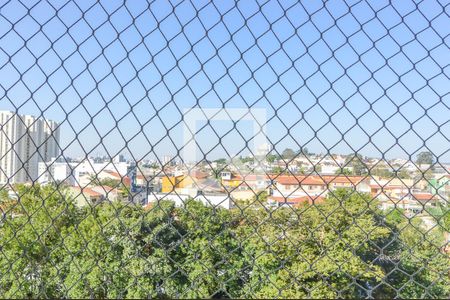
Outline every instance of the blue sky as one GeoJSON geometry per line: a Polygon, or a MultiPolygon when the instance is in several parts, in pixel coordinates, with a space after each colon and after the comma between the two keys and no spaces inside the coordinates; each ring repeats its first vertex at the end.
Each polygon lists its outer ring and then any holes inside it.
{"type": "MultiPolygon", "coordinates": [[[[61,144],[65,154],[73,156],[103,154],[115,155],[127,147],[136,159],[167,154],[175,155],[183,145],[183,113],[194,108],[259,108],[267,111],[267,139],[281,152],[284,148],[304,146],[315,152],[349,153],[355,151],[372,156],[407,157],[427,148],[435,153],[441,161],[450,161],[450,50],[450,1],[374,1],[274,1],[134,1],[79,1],[0,1],[0,108],[38,115],[61,122],[61,144]]],[[[252,148],[252,122],[239,120],[235,128],[231,121],[218,121],[205,126],[196,137],[204,153],[211,151],[210,158],[223,157],[225,152],[247,154],[246,147],[252,148]]]]}

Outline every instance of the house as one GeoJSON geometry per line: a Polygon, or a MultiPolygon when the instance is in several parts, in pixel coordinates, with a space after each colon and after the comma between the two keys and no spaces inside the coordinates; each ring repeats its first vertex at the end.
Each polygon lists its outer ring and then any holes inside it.
{"type": "MultiPolygon", "coordinates": [[[[105,180],[112,180],[117,182],[118,187],[122,185],[122,184],[128,187],[131,185],[131,180],[128,176],[123,176],[117,172],[109,170],[103,170],[94,176],[100,181],[105,180]]],[[[96,182],[90,182],[90,184],[94,184],[96,182]]]]}
{"type": "Polygon", "coordinates": [[[242,183],[242,178],[239,176],[230,171],[224,171],[220,173],[221,182],[222,186],[226,189],[229,190],[233,190],[231,189],[238,188],[242,183]]]}
{"type": "Polygon", "coordinates": [[[379,202],[378,206],[382,210],[390,210],[395,209],[395,208],[404,210],[410,212],[419,213],[423,210],[423,206],[419,203],[416,201],[412,201],[411,199],[403,198],[405,199],[389,198],[378,198],[379,202]]]}
{"type": "Polygon", "coordinates": [[[139,186],[146,187],[148,182],[148,181],[144,175],[137,175],[136,178],[136,185],[139,186]]]}
{"type": "Polygon", "coordinates": [[[339,175],[341,176],[321,176],[327,183],[329,189],[334,190],[338,188],[350,188],[355,189],[359,192],[364,193],[369,193],[370,191],[369,183],[369,179],[365,177],[361,176],[345,176],[339,175]]]}
{"type": "Polygon", "coordinates": [[[272,196],[286,198],[296,198],[306,196],[317,196],[322,195],[327,193],[327,184],[321,177],[317,176],[290,176],[282,175],[277,177],[273,177],[274,186],[272,196]]]}
{"type": "Polygon", "coordinates": [[[85,186],[89,184],[92,176],[97,175],[106,171],[109,171],[120,175],[120,177],[125,177],[128,172],[129,164],[125,162],[119,162],[115,163],[109,162],[102,162],[100,163],[91,158],[85,159],[79,162],[74,163],[70,163],[70,165],[73,170],[74,181],[81,186],[85,186]]]}
{"type": "Polygon", "coordinates": [[[448,197],[449,193],[448,192],[450,189],[450,175],[446,175],[442,176],[437,176],[433,178],[428,181],[429,187],[430,192],[434,194],[438,194],[442,196],[443,200],[449,200],[448,197]]]}
{"type": "Polygon", "coordinates": [[[400,178],[387,179],[376,176],[372,176],[370,180],[370,192],[372,197],[383,198],[399,198],[403,195],[408,193],[411,191],[420,191],[415,186],[414,180],[410,179],[398,179],[400,178]]]}
{"type": "Polygon", "coordinates": [[[248,190],[249,191],[261,191],[266,190],[270,187],[271,183],[270,177],[262,173],[261,175],[257,174],[243,174],[235,175],[230,172],[221,172],[221,183],[224,188],[228,191],[232,192],[236,190],[244,191],[248,190]]]}
{"type": "Polygon", "coordinates": [[[92,205],[100,202],[105,199],[104,198],[103,194],[96,191],[88,187],[83,188],[77,187],[70,187],[69,190],[69,194],[74,200],[78,207],[79,206],[92,205]]]}
{"type": "Polygon", "coordinates": [[[365,177],[357,176],[326,176],[314,175],[292,176],[282,175],[280,176],[272,176],[273,185],[272,196],[279,197],[296,198],[306,196],[326,196],[330,190],[331,191],[341,188],[349,188],[357,190],[357,191],[366,193],[370,192],[368,181],[365,177]]]}
{"type": "Polygon", "coordinates": [[[222,192],[222,189],[217,181],[211,178],[210,177],[209,173],[204,172],[196,170],[193,170],[189,172],[176,172],[171,176],[166,176],[162,177],[161,182],[161,193],[169,193],[174,192],[191,195],[196,195],[198,191],[208,192],[213,193],[222,192]]]}
{"type": "Polygon", "coordinates": [[[418,202],[423,206],[427,205],[432,206],[437,206],[440,197],[435,194],[427,193],[410,193],[405,196],[409,198],[409,199],[414,200],[418,202]]]}
{"type": "Polygon", "coordinates": [[[221,177],[221,184],[224,190],[230,193],[233,199],[237,199],[246,200],[253,198],[262,192],[269,191],[272,183],[270,177],[264,174],[262,175],[257,174],[235,175],[230,172],[222,172],[221,177]]]}
{"type": "Polygon", "coordinates": [[[426,206],[436,206],[439,201],[438,196],[428,193],[413,193],[409,192],[404,194],[394,196],[386,197],[376,197],[379,201],[379,207],[383,210],[387,210],[396,208],[405,210],[411,212],[416,213],[420,213],[424,210],[426,206]]]}
{"type": "Polygon", "coordinates": [[[119,198],[120,192],[117,188],[113,188],[108,186],[96,186],[89,188],[93,191],[98,193],[102,195],[104,199],[109,199],[107,200],[113,201],[117,200],[119,198]]]}

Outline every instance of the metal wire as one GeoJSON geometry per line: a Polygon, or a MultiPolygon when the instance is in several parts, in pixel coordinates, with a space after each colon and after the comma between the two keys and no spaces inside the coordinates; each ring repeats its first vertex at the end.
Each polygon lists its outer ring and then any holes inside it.
{"type": "Polygon", "coordinates": [[[322,2],[272,1],[31,1],[13,0],[0,2],[0,102],[1,116],[0,139],[0,209],[0,292],[5,298],[151,298],[156,297],[197,298],[449,298],[450,162],[449,1],[328,1],[322,2]],[[129,164],[115,160],[123,152],[129,156],[129,164]],[[254,129],[250,133],[244,122],[251,122],[254,129]],[[91,158],[100,151],[105,157],[91,158]]]}

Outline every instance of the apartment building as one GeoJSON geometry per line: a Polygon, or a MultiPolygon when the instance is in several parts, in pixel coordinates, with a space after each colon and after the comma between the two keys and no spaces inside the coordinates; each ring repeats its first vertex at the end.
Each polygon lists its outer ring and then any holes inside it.
{"type": "Polygon", "coordinates": [[[35,181],[38,177],[38,166],[39,162],[48,162],[53,158],[58,157],[60,152],[58,146],[60,134],[57,122],[42,119],[27,115],[19,115],[13,112],[7,111],[0,111],[0,184],[11,183],[21,183],[35,181]]]}

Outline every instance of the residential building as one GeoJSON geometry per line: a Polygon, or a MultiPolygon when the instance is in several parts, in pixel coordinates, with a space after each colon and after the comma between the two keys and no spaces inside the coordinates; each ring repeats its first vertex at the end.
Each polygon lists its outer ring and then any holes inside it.
{"type": "Polygon", "coordinates": [[[172,164],[172,156],[170,155],[164,155],[162,158],[162,162],[161,160],[162,165],[167,166],[171,164],[172,164]]]}
{"type": "Polygon", "coordinates": [[[443,200],[449,201],[450,199],[450,175],[447,174],[443,176],[438,175],[428,181],[430,192],[434,194],[438,194],[443,200]]]}
{"type": "Polygon", "coordinates": [[[201,186],[212,184],[211,179],[209,179],[209,173],[203,172],[197,170],[193,170],[189,172],[176,171],[172,174],[168,174],[169,176],[162,177],[162,193],[169,193],[179,189],[190,189],[194,188],[198,189],[201,186]]]}
{"type": "Polygon", "coordinates": [[[236,175],[231,172],[221,172],[221,183],[224,188],[230,191],[239,190],[247,190],[260,191],[265,190],[269,188],[271,183],[269,176],[262,174],[244,174],[240,175],[240,174],[236,175]]]}
{"type": "Polygon", "coordinates": [[[38,182],[41,184],[45,184],[51,182],[64,182],[70,185],[75,185],[75,178],[73,174],[73,167],[69,163],[65,162],[58,161],[55,159],[50,160],[52,161],[46,162],[39,162],[38,167],[38,182]]]}
{"type": "Polygon", "coordinates": [[[52,158],[59,157],[60,153],[59,144],[60,131],[59,126],[56,122],[35,117],[28,115],[19,115],[13,112],[5,111],[0,111],[0,184],[33,182],[37,180],[39,173],[38,166],[39,162],[49,162],[52,158]]]}
{"type": "Polygon", "coordinates": [[[297,207],[301,206],[305,204],[319,204],[324,202],[326,198],[319,196],[304,196],[291,198],[287,198],[278,196],[279,197],[275,197],[271,196],[273,197],[269,197],[267,203],[269,207],[297,207]]]}
{"type": "Polygon", "coordinates": [[[93,205],[98,203],[104,200],[104,196],[103,194],[88,187],[81,188],[79,187],[71,187],[69,190],[69,195],[73,198],[76,205],[80,207],[87,205],[93,205]]]}
{"type": "Polygon", "coordinates": [[[376,176],[371,176],[370,183],[370,192],[372,196],[380,199],[391,198],[395,198],[399,199],[403,195],[411,191],[415,191],[419,190],[415,187],[415,182],[411,179],[407,179],[391,178],[389,179],[376,176]]]}
{"type": "Polygon", "coordinates": [[[432,194],[428,193],[407,193],[396,197],[387,197],[389,198],[377,197],[380,209],[387,210],[396,208],[398,209],[402,209],[409,212],[417,213],[421,213],[427,207],[432,207],[436,206],[439,201],[439,198],[432,194]]]}
{"type": "Polygon", "coordinates": [[[335,174],[341,170],[341,167],[335,163],[324,163],[322,164],[321,165],[321,174],[335,174]]]}
{"type": "Polygon", "coordinates": [[[129,164],[125,162],[119,162],[115,163],[107,162],[95,163],[93,159],[89,158],[90,159],[85,159],[80,162],[76,163],[71,163],[71,165],[74,170],[73,174],[75,179],[76,183],[81,186],[87,186],[91,181],[91,177],[100,173],[104,171],[109,171],[118,175],[113,175],[118,178],[111,178],[114,179],[119,179],[126,176],[128,172],[129,164]]]}
{"type": "Polygon", "coordinates": [[[102,195],[104,199],[108,199],[110,201],[114,201],[118,199],[120,194],[120,191],[116,188],[111,187],[107,186],[95,186],[90,188],[90,190],[91,190],[102,195]]]}
{"type": "Polygon", "coordinates": [[[369,181],[367,178],[359,176],[327,176],[313,175],[293,176],[281,175],[279,176],[272,176],[273,187],[270,198],[275,201],[277,197],[285,198],[289,199],[302,197],[306,196],[311,197],[324,197],[331,191],[341,188],[350,188],[362,193],[370,193],[369,181]]]}

